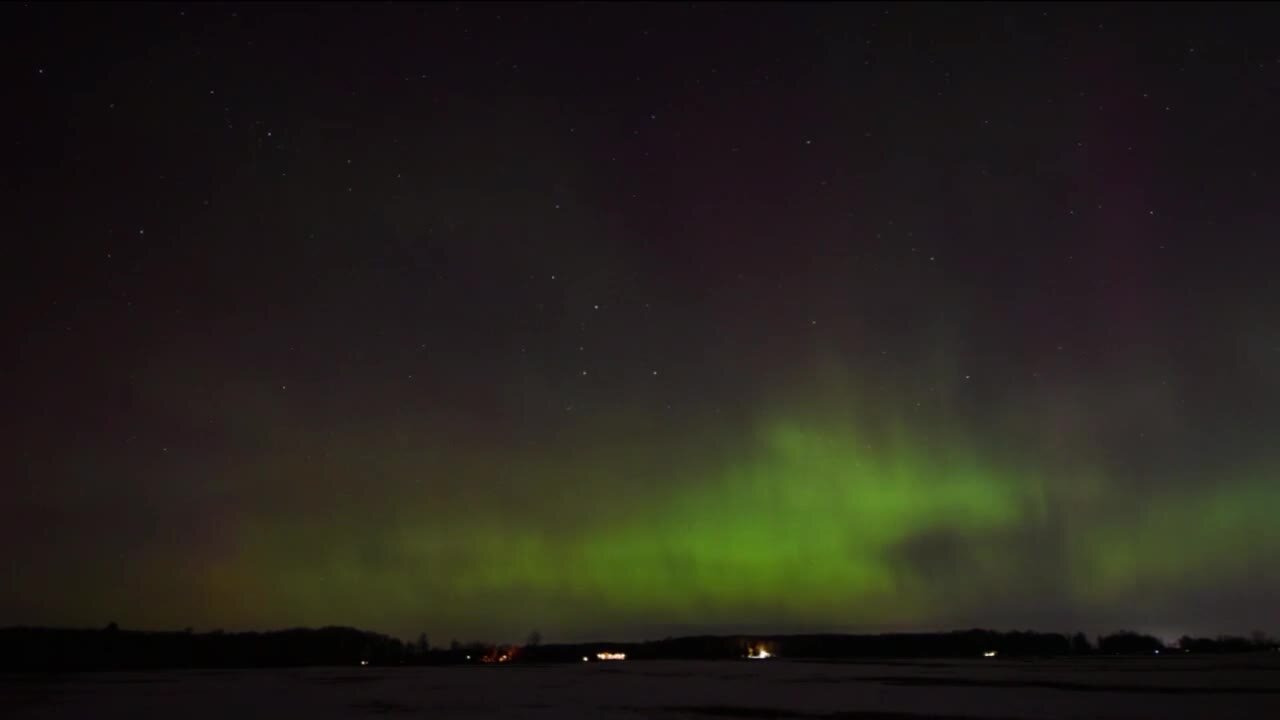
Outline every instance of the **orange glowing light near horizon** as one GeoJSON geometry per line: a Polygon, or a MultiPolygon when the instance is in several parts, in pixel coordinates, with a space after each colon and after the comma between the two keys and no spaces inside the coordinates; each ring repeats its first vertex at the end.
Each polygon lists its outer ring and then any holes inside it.
{"type": "Polygon", "coordinates": [[[754,646],[749,646],[748,649],[747,658],[755,660],[759,660],[768,659],[775,656],[763,645],[756,645],[754,646]]]}
{"type": "Polygon", "coordinates": [[[494,648],[481,657],[481,662],[487,664],[502,663],[506,663],[514,660],[520,648],[514,647],[494,648]]]}
{"type": "Polygon", "coordinates": [[[604,661],[620,661],[626,659],[626,654],[621,652],[600,652],[596,654],[597,659],[604,661]]]}

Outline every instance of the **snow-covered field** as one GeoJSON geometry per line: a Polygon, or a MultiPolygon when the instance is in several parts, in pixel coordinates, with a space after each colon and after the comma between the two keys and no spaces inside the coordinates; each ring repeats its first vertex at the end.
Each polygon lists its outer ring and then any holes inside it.
{"type": "Polygon", "coordinates": [[[997,659],[831,663],[772,660],[757,662],[625,662],[554,666],[482,666],[403,668],[354,667],[313,669],[185,671],[64,675],[0,675],[0,718],[158,718],[182,720],[270,717],[310,720],[391,716],[409,718],[628,718],[824,718],[854,720],[910,720],[914,718],[1126,718],[1178,719],[1280,718],[1280,652],[1272,656],[1127,658],[1007,661],[997,659]]]}

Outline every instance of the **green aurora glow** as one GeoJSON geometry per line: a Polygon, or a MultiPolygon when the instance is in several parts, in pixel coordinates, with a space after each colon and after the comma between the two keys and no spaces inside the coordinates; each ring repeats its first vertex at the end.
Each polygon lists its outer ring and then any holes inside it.
{"type": "MultiPolygon", "coordinates": [[[[928,628],[998,618],[989,611],[1029,597],[1080,613],[1138,603],[1159,618],[1157,598],[1202,584],[1239,582],[1280,549],[1269,513],[1280,497],[1273,485],[1244,476],[1127,508],[1110,505],[1120,481],[1086,466],[1035,472],[1037,459],[977,450],[982,444],[950,422],[912,421],[863,399],[842,380],[800,403],[782,403],[735,438],[704,418],[702,443],[659,433],[618,445],[603,438],[626,436],[616,428],[578,429],[564,444],[494,455],[458,444],[419,449],[410,439],[353,432],[346,436],[362,443],[336,452],[324,463],[270,456],[237,470],[246,477],[295,478],[294,488],[249,512],[225,517],[237,530],[186,588],[178,572],[169,592],[200,597],[224,624],[237,627],[347,622],[395,632],[516,639],[535,626],[554,637],[583,637],[606,627],[641,636],[668,628],[767,629],[928,628]],[[366,496],[353,487],[324,501],[291,499],[355,473],[394,491],[366,496]]],[[[182,562],[161,552],[155,562],[172,567],[182,562]]],[[[129,619],[129,607],[118,606],[112,615],[129,619]]],[[[175,605],[174,622],[191,614],[175,605]]]]}

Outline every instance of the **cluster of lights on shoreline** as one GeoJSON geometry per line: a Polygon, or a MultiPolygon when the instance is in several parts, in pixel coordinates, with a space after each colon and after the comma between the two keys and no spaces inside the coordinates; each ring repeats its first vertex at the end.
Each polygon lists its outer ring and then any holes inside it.
{"type": "MultiPolygon", "coordinates": [[[[514,647],[508,647],[506,648],[494,648],[481,657],[481,662],[487,664],[498,664],[510,662],[514,659],[518,652],[518,648],[514,647]]],[[[470,660],[470,656],[466,657],[470,660]]]]}

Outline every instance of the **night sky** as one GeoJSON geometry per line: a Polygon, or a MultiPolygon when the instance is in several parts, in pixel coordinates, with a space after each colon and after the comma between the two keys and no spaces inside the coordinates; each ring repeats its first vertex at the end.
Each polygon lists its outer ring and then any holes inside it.
{"type": "Polygon", "coordinates": [[[9,3],[0,8],[4,90],[5,383],[0,551],[0,623],[242,630],[336,623],[431,640],[637,638],[700,632],[889,631],[986,627],[1098,632],[1130,628],[1166,635],[1280,629],[1280,62],[1276,5],[462,4],[58,6],[9,3]]]}

